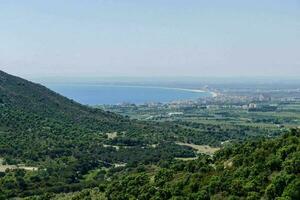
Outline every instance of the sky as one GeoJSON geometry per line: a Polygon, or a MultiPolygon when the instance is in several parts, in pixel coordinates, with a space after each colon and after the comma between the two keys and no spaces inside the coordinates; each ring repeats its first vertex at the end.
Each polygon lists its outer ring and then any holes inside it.
{"type": "Polygon", "coordinates": [[[129,77],[168,77],[191,76],[195,77],[262,76],[300,76],[300,0],[294,0],[153,0],[149,1],[143,0],[49,0],[45,1],[35,0],[0,0],[0,69],[9,73],[25,77],[53,76],[84,77],[122,76],[129,77]]]}

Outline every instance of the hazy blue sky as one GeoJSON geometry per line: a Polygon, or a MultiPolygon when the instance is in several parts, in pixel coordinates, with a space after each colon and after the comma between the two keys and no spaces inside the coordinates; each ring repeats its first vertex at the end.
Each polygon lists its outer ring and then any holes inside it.
{"type": "Polygon", "coordinates": [[[50,76],[54,75],[69,76],[258,76],[300,76],[300,0],[294,0],[191,0],[69,0],[25,1],[15,0],[0,0],[0,69],[15,74],[25,76],[50,76]]]}

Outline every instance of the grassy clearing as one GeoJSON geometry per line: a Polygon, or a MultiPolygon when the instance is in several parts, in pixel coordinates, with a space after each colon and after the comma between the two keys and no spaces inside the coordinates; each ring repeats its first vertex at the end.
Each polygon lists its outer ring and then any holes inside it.
{"type": "Polygon", "coordinates": [[[175,143],[182,146],[188,146],[196,150],[196,152],[202,154],[213,155],[216,151],[220,150],[220,148],[212,147],[211,147],[207,145],[199,145],[187,143],[177,142],[175,143]]]}
{"type": "Polygon", "coordinates": [[[3,159],[0,158],[0,172],[4,172],[8,169],[23,169],[29,171],[35,171],[39,169],[37,167],[33,167],[27,166],[21,164],[17,165],[11,165],[3,164],[3,159]]]}
{"type": "Polygon", "coordinates": [[[112,132],[114,133],[106,133],[106,134],[108,138],[109,139],[113,139],[117,137],[117,132],[112,132]]]}

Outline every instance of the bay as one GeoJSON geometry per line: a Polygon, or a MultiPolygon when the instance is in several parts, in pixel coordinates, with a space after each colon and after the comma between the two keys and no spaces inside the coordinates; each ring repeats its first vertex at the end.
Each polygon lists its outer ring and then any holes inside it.
{"type": "Polygon", "coordinates": [[[199,90],[180,88],[157,87],[145,86],[135,86],[113,85],[89,84],[84,84],[78,83],[74,84],[68,83],[49,83],[44,85],[60,94],[76,101],[83,104],[90,105],[112,104],[129,103],[140,104],[154,102],[158,102],[165,103],[173,101],[182,100],[192,100],[203,97],[211,96],[211,93],[199,90]]]}

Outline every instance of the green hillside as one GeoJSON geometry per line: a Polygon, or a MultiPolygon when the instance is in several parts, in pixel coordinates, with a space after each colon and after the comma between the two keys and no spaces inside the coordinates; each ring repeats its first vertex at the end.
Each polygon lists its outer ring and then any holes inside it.
{"type": "Polygon", "coordinates": [[[299,130],[293,130],[277,139],[263,138],[248,141],[242,144],[232,142],[213,156],[199,154],[191,147],[203,144],[214,144],[218,141],[237,138],[246,139],[242,129],[238,131],[239,134],[222,134],[216,131],[204,132],[184,124],[175,124],[171,122],[157,122],[133,120],[113,113],[81,105],[50,90],[45,87],[5,73],[0,71],[0,199],[7,199],[17,197],[31,199],[207,199],[274,199],[279,196],[283,199],[299,199],[300,145],[300,137],[299,130]],[[191,142],[196,144],[180,145],[191,142]]]}
{"type": "MultiPolygon", "coordinates": [[[[77,199],[89,199],[118,200],[141,199],[161,200],[174,199],[205,200],[238,199],[296,200],[300,198],[300,131],[295,129],[288,133],[276,139],[265,139],[257,141],[249,141],[242,144],[237,144],[219,151],[213,158],[208,156],[200,156],[197,160],[191,161],[183,161],[173,160],[161,162],[157,165],[145,165],[141,164],[137,167],[133,167],[105,170],[104,169],[93,171],[84,178],[94,180],[102,180],[97,183],[87,185],[86,189],[81,190],[77,184],[63,189],[59,186],[60,182],[56,187],[42,189],[36,187],[35,194],[40,193],[40,195],[31,196],[25,199],[58,199],[62,200],[77,199]]],[[[4,192],[8,189],[8,182],[12,188],[14,183],[19,188],[25,185],[30,185],[36,183],[43,184],[43,180],[38,179],[38,173],[29,176],[19,171],[13,172],[8,172],[0,181],[1,187],[4,192]]],[[[27,196],[33,194],[28,192],[20,194],[27,196]]]]}
{"type": "Polygon", "coordinates": [[[5,73],[5,72],[0,71],[0,102],[4,108],[8,108],[13,110],[17,110],[21,112],[25,112],[28,114],[38,115],[41,117],[49,119],[62,119],[66,122],[70,123],[83,125],[86,127],[93,127],[93,129],[102,129],[100,130],[115,128],[115,125],[121,121],[124,122],[129,122],[123,118],[116,114],[105,112],[99,109],[93,109],[75,102],[64,97],[50,90],[45,87],[5,73]],[[93,125],[98,124],[98,127],[93,125]]]}
{"type": "MultiPolygon", "coordinates": [[[[2,134],[0,134],[0,155],[12,163],[27,162],[35,164],[48,158],[52,159],[64,156],[74,156],[79,157],[83,154],[87,157],[91,156],[95,160],[99,160],[99,155],[102,161],[111,163],[118,162],[134,162],[138,159],[136,156],[149,151],[155,153],[155,157],[149,155],[149,159],[158,161],[157,154],[161,155],[161,149],[157,148],[154,150],[146,147],[152,144],[156,144],[165,151],[166,146],[158,144],[168,143],[175,140],[175,135],[180,132],[184,133],[191,130],[185,128],[181,128],[168,123],[161,124],[153,123],[147,123],[131,120],[125,117],[98,109],[87,107],[66,98],[50,90],[45,87],[5,73],[0,71],[0,129],[2,134]],[[106,147],[103,145],[120,146],[120,151],[116,154],[116,149],[112,147],[106,147]],[[112,133],[116,133],[116,138],[111,138],[107,137],[112,133]],[[125,155],[120,156],[121,152],[125,155]]],[[[182,155],[186,154],[190,157],[194,152],[187,148],[180,147],[179,145],[172,144],[178,151],[171,151],[167,154],[182,155]]]]}
{"type": "Polygon", "coordinates": [[[26,174],[38,177],[46,183],[43,187],[37,183],[31,183],[24,188],[8,183],[9,192],[5,195],[12,196],[40,193],[38,188],[53,190],[57,187],[63,190],[70,191],[81,189],[97,182],[87,183],[83,177],[91,170],[103,167],[108,168],[120,165],[136,166],[140,163],[156,163],[163,159],[171,159],[175,157],[195,157],[194,151],[190,148],[177,145],[173,142],[178,132],[185,133],[187,129],[178,127],[168,123],[161,124],[153,123],[147,123],[131,120],[116,114],[81,105],[58,94],[42,86],[8,74],[0,72],[0,172],[2,176],[6,168],[12,169],[20,165],[32,169],[42,169],[37,172],[26,170],[26,174]],[[152,144],[156,144],[156,148],[152,148],[152,144]]]}
{"type": "Polygon", "coordinates": [[[77,199],[86,199],[121,200],[138,199],[165,200],[170,199],[205,200],[242,199],[253,200],[262,199],[271,200],[275,199],[280,200],[298,200],[300,196],[300,131],[295,129],[288,133],[276,139],[267,139],[256,141],[250,141],[232,146],[219,151],[213,158],[206,156],[201,156],[198,160],[190,161],[176,161],[164,162],[157,166],[149,165],[141,165],[136,168],[130,168],[130,170],[123,170],[113,173],[115,174],[100,172],[104,176],[109,176],[110,178],[94,188],[71,193],[62,193],[57,195],[49,194],[28,198],[29,199],[58,199],[62,200],[77,199]]]}
{"type": "Polygon", "coordinates": [[[130,174],[126,174],[120,177],[119,174],[109,185],[105,193],[108,199],[254,199],[289,199],[293,200],[300,199],[300,130],[292,130],[291,133],[285,135],[277,139],[250,141],[224,149],[218,152],[213,159],[204,156],[195,161],[182,162],[176,161],[168,163],[155,170],[145,167],[144,170],[136,170],[130,174]]]}

